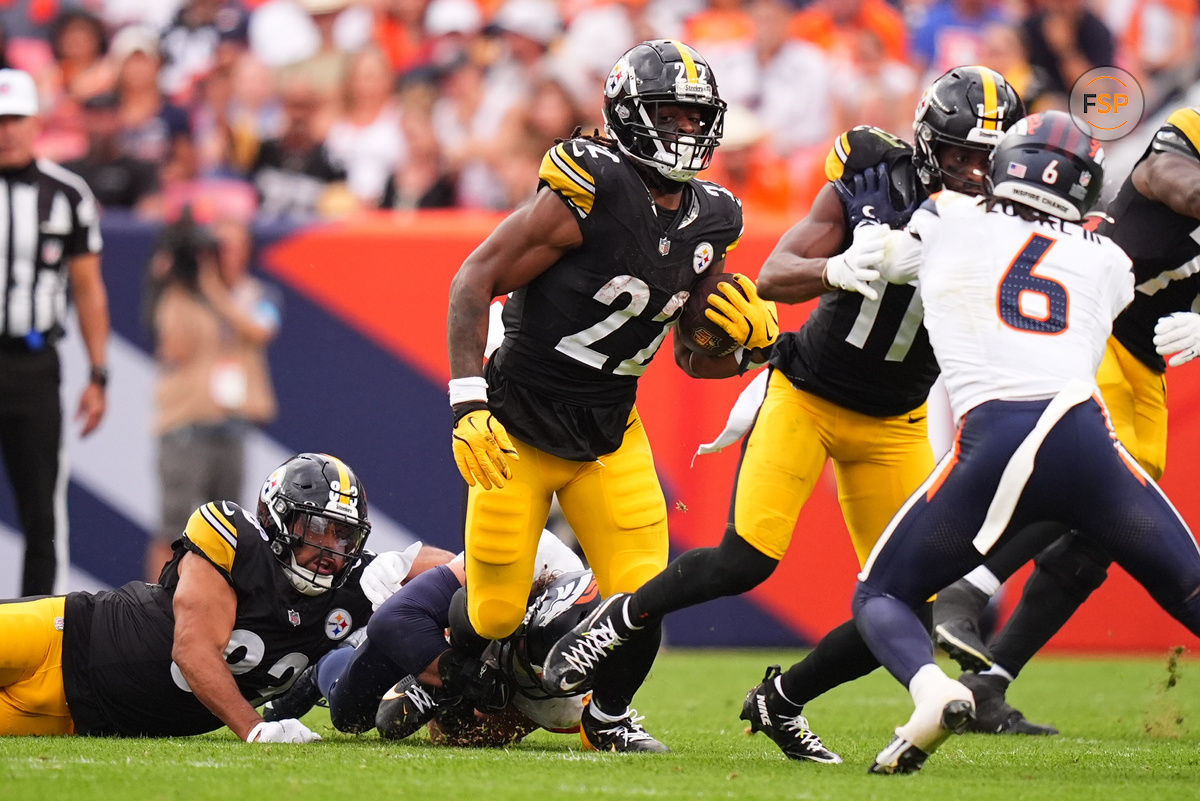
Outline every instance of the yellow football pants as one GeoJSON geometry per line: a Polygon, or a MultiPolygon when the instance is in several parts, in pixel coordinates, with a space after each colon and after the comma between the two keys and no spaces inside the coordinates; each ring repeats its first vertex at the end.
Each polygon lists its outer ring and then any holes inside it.
{"type": "Polygon", "coordinates": [[[496,640],[512,634],[526,614],[538,541],[555,494],[589,561],[602,596],[635,590],[666,567],[668,555],[667,511],[646,433],[635,408],[619,449],[592,462],[567,461],[512,437],[520,460],[509,462],[514,476],[500,489],[483,490],[478,484],[468,490],[465,552],[469,618],[479,635],[496,640]]]}
{"type": "Polygon", "coordinates": [[[1105,354],[1097,374],[1097,382],[1119,440],[1126,449],[1157,482],[1165,471],[1167,440],[1168,420],[1165,377],[1145,366],[1114,338],[1109,337],[1105,354]]]}
{"type": "Polygon", "coordinates": [[[758,550],[774,559],[781,559],[788,548],[802,508],[810,496],[827,460],[834,460],[840,506],[861,566],[892,516],[936,466],[928,439],[925,405],[899,416],[880,418],[855,412],[796,388],[782,372],[772,370],[766,396],[747,440],[745,452],[737,474],[734,504],[734,523],[737,533],[758,550]]]}
{"type": "Polygon", "coordinates": [[[72,734],[75,726],[68,711],[63,682],[62,661],[62,626],[65,598],[61,596],[0,604],[0,735],[37,735],[72,734]]]}

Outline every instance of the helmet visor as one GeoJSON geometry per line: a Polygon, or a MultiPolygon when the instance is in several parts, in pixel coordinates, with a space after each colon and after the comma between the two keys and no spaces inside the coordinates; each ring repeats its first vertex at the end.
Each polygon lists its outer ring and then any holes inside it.
{"type": "Polygon", "coordinates": [[[370,528],[364,522],[352,521],[317,510],[298,509],[292,517],[290,532],[294,538],[293,555],[297,564],[319,575],[337,575],[356,562],[362,551],[370,528]]]}

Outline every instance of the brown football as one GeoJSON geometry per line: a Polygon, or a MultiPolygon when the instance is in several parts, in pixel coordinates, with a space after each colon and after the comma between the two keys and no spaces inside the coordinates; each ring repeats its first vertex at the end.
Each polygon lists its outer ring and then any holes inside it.
{"type": "Polygon", "coordinates": [[[731,283],[741,293],[741,289],[728,273],[716,273],[701,277],[692,288],[687,301],[683,306],[678,323],[677,336],[681,337],[688,348],[694,352],[709,356],[720,357],[731,354],[740,344],[704,315],[709,306],[707,298],[710,294],[718,293],[718,285],[723,282],[731,283]]]}

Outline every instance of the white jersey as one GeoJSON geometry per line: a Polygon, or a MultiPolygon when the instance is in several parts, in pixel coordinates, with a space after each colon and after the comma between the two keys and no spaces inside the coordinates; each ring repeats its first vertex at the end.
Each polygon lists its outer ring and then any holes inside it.
{"type": "Polygon", "coordinates": [[[921,239],[923,252],[918,278],[928,334],[945,381],[956,422],[970,409],[990,399],[1023,400],[1051,398],[1072,381],[1095,385],[1095,378],[1115,317],[1134,298],[1131,259],[1107,237],[1086,230],[1076,224],[1056,219],[1036,223],[1022,219],[1004,202],[987,211],[984,200],[945,190],[932,196],[913,216],[907,229],[921,239]]]}

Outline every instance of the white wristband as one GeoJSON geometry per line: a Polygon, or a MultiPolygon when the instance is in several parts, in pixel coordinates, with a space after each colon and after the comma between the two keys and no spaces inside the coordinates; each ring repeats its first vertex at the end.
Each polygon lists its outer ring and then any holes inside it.
{"type": "Polygon", "coordinates": [[[450,406],[473,401],[486,403],[488,399],[487,394],[487,383],[485,378],[481,376],[473,376],[469,377],[452,379],[448,382],[450,406]]]}

